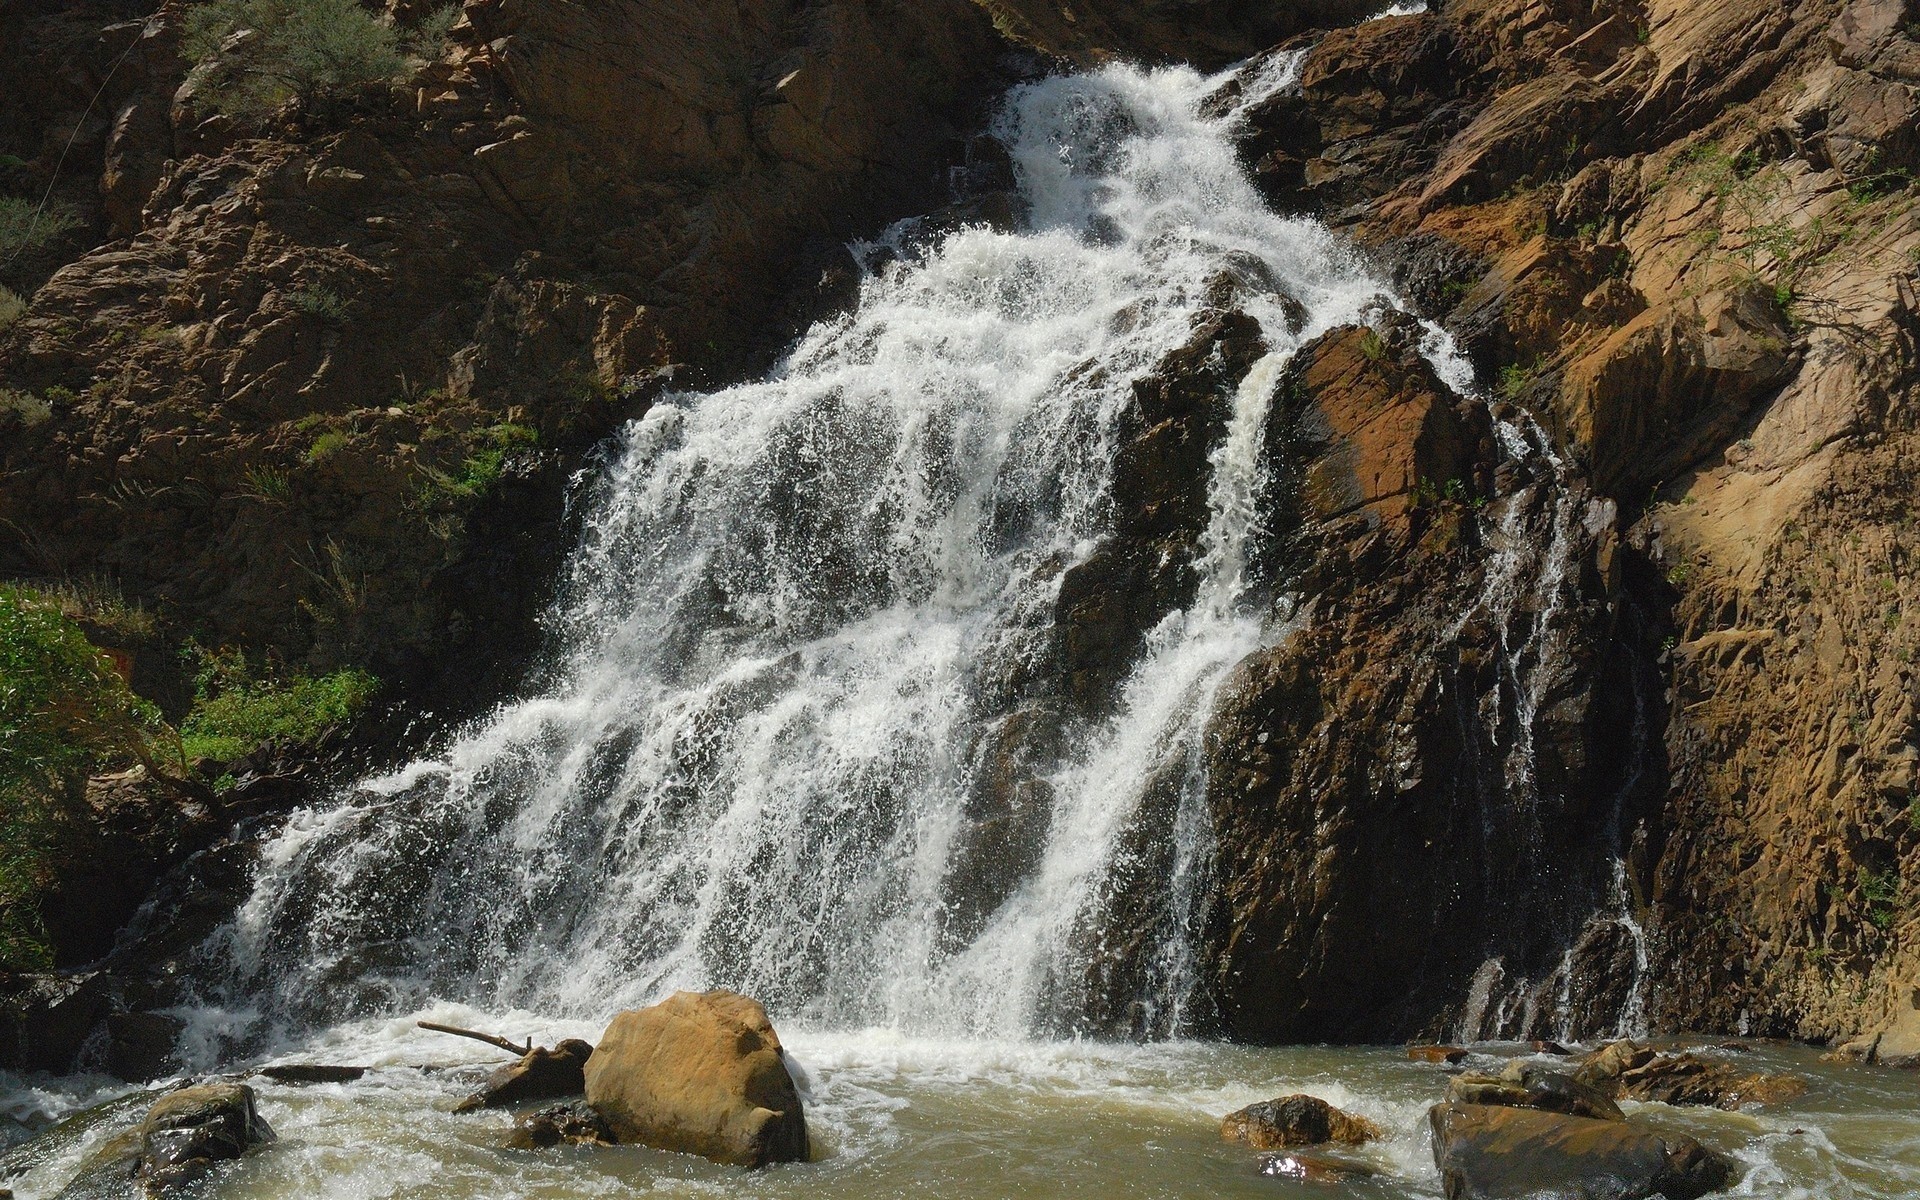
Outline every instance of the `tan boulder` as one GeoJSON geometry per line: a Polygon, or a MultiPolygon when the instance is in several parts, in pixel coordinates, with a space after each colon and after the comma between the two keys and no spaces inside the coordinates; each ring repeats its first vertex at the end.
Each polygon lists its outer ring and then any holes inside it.
{"type": "Polygon", "coordinates": [[[680,992],[651,1007],[616,1015],[585,1067],[585,1097],[618,1141],[704,1156],[717,1162],[755,1167],[775,1162],[807,1160],[810,1148],[802,1106],[778,1037],[759,1003],[727,990],[702,993],[680,992]]]}

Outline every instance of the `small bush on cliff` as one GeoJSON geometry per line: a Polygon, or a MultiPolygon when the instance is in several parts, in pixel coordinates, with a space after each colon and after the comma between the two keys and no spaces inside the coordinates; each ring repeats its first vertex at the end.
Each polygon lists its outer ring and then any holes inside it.
{"type": "Polygon", "coordinates": [[[79,218],[67,207],[56,204],[44,207],[28,199],[0,196],[0,262],[10,261],[22,254],[44,249],[81,225],[79,218]]]}
{"type": "Polygon", "coordinates": [[[308,105],[397,79],[405,69],[399,32],[352,0],[212,0],[189,13],[183,47],[189,60],[216,65],[200,94],[216,111],[249,119],[266,116],[288,100],[297,99],[308,105]]]}
{"type": "Polygon", "coordinates": [[[181,727],[184,756],[190,761],[204,758],[228,763],[268,744],[307,745],[318,741],[328,731],[351,722],[365,711],[380,683],[365,671],[345,670],[321,676],[298,674],[286,679],[260,678],[239,650],[200,652],[200,667],[196,680],[196,703],[181,727]]]}
{"type": "Polygon", "coordinates": [[[28,306],[26,301],[16,293],[4,286],[0,286],[0,333],[4,331],[20,319],[25,313],[28,306]]]}
{"type": "Polygon", "coordinates": [[[39,919],[39,904],[63,857],[62,840],[83,800],[86,778],[99,770],[149,758],[148,741],[164,728],[153,705],[133,695],[109,661],[54,602],[26,589],[0,584],[0,967],[25,970],[45,967],[51,960],[39,919]]]}

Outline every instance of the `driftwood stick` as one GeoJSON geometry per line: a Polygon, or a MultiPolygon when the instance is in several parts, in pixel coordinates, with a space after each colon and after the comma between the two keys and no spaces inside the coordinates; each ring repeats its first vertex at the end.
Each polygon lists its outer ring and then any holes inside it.
{"type": "Polygon", "coordinates": [[[533,1048],[530,1041],[525,1045],[518,1045],[503,1037],[482,1032],[425,1021],[417,1021],[417,1027],[431,1031],[477,1040],[513,1054],[523,1056],[530,1053],[533,1048]]]}

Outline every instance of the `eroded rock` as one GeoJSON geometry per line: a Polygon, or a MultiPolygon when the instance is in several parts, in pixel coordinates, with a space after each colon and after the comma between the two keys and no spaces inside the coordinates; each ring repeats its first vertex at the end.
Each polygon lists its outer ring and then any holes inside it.
{"type": "Polygon", "coordinates": [[[1511,1064],[1498,1075],[1467,1073],[1450,1080],[1446,1100],[1455,1103],[1529,1108],[1585,1118],[1616,1121],[1625,1119],[1620,1109],[1605,1092],[1566,1073],[1544,1069],[1524,1062],[1511,1064]]]}
{"type": "Polygon", "coordinates": [[[616,1140],[605,1120],[592,1108],[583,1101],[572,1104],[556,1106],[517,1116],[507,1144],[511,1149],[540,1150],[564,1144],[581,1145],[611,1145],[616,1140]]]}
{"type": "Polygon", "coordinates": [[[1742,1070],[1738,1065],[1689,1053],[1661,1054],[1631,1040],[1609,1044],[1584,1059],[1576,1074],[1580,1081],[1616,1098],[1681,1105],[1707,1105],[1734,1111],[1747,1104],[1772,1105],[1796,1099],[1807,1091],[1807,1083],[1798,1077],[1742,1070]]]}

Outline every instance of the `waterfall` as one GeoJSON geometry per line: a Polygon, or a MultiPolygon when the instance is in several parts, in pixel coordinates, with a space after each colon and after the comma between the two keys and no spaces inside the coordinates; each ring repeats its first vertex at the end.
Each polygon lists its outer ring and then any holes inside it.
{"type": "Polygon", "coordinates": [[[1274,536],[1255,510],[1265,459],[1260,435],[1281,365],[1299,344],[1382,303],[1383,291],[1320,224],[1270,213],[1237,163],[1230,135],[1244,105],[1292,82],[1300,56],[1270,58],[1232,105],[1204,104],[1223,79],[1122,66],[1018,87],[993,129],[1011,158],[1026,216],[1018,229],[965,228],[934,239],[896,228],[852,311],[815,325],[767,379],[705,394],[667,394],[637,423],[586,499],[587,517],[550,618],[558,656],[547,691],[505,704],[434,756],[294,816],[265,849],[252,894],[211,951],[224,973],[210,1001],[254,1005],[245,1020],[315,1022],[418,1005],[439,994],[576,1016],[646,1002],[675,987],[732,986],[794,1020],[1012,1037],[1080,1028],[1108,907],[1135,904],[1126,880],[1159,869],[1139,990],[1145,1030],[1176,1033],[1190,1021],[1193,932],[1206,882],[1208,828],[1196,735],[1226,669],[1284,628],[1284,606],[1251,595],[1248,540],[1274,536]],[[1237,383],[1208,462],[1206,522],[1192,549],[1190,598],[1158,616],[1100,704],[1047,708],[1051,730],[1006,753],[1005,726],[1052,672],[1062,581],[1115,536],[1114,468],[1137,382],[1188,341],[1224,271],[1244,283],[1234,304],[1258,323],[1265,351],[1237,383]],[[981,789],[1018,799],[980,819],[981,789]],[[1156,778],[1173,798],[1148,803],[1156,778]]]}

